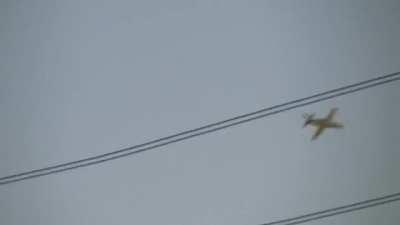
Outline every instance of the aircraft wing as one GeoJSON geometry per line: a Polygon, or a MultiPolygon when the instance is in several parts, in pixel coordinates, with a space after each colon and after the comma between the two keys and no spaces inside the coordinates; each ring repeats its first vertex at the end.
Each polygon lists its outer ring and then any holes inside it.
{"type": "Polygon", "coordinates": [[[334,117],[338,110],[338,108],[335,108],[331,109],[327,117],[327,119],[328,121],[332,121],[333,117],[334,117]]]}
{"type": "Polygon", "coordinates": [[[323,132],[325,128],[323,126],[319,126],[313,136],[312,139],[313,140],[317,139],[322,133],[323,132]]]}

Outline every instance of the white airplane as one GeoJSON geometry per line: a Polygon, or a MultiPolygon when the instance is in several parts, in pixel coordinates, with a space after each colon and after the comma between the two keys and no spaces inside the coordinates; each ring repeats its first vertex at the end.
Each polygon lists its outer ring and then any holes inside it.
{"type": "Polygon", "coordinates": [[[337,108],[333,108],[325,118],[314,118],[315,114],[316,113],[310,114],[304,114],[303,117],[305,118],[305,122],[303,126],[304,128],[308,125],[310,125],[316,127],[316,130],[312,138],[312,140],[314,140],[318,138],[326,128],[334,128],[338,129],[339,128],[343,128],[343,125],[337,122],[333,122],[333,118],[338,110],[337,108]]]}

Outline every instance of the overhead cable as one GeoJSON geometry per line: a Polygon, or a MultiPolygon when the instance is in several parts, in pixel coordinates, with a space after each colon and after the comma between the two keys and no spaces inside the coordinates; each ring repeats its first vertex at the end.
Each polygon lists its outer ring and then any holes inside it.
{"type": "Polygon", "coordinates": [[[267,223],[261,224],[262,225],[291,225],[300,224],[316,220],[324,219],[325,218],[353,212],[390,203],[400,201],[400,192],[397,193],[380,197],[363,201],[350,204],[338,207],[328,209],[299,216],[267,223]]]}
{"type": "Polygon", "coordinates": [[[137,145],[120,149],[115,151],[81,159],[74,161],[53,165],[38,169],[31,170],[2,177],[0,177],[0,185],[3,185],[16,182],[43,176],[62,172],[101,163],[112,160],[156,149],[160,149],[160,147],[185,140],[232,127],[245,123],[291,110],[341,96],[348,95],[363,90],[400,80],[400,72],[390,74],[381,76],[330,90],[318,93],[307,97],[301,98],[258,110],[256,111],[213,123],[197,128],[181,132],[137,145]]]}

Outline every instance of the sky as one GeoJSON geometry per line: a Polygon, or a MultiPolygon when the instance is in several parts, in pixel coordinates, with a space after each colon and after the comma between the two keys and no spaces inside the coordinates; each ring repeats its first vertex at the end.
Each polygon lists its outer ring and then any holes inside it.
{"type": "MultiPolygon", "coordinates": [[[[0,177],[109,152],[298,98],[382,75],[400,71],[400,26],[400,2],[396,0],[335,0],[195,1],[60,0],[1,0],[0,9],[0,177]]],[[[0,186],[0,222],[9,225],[41,224],[45,225],[98,224],[245,225],[256,225],[398,192],[400,188],[399,115],[399,82],[375,88],[282,113],[235,127],[170,145],[137,155],[67,172],[0,186]],[[303,128],[303,114],[313,112],[322,117],[333,107],[339,107],[337,118],[346,127],[342,130],[327,130],[317,141],[310,141],[313,129],[303,128]]],[[[307,223],[318,225],[394,225],[399,223],[399,202],[307,223]]]]}

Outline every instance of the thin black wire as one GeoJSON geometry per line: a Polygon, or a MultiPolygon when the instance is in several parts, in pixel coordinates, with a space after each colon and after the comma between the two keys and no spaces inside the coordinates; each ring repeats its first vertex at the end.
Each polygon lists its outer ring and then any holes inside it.
{"type": "Polygon", "coordinates": [[[315,103],[329,99],[352,93],[365,89],[399,80],[400,72],[390,74],[386,75],[349,85],[303,98],[302,98],[259,110],[251,113],[245,114],[222,121],[214,123],[194,129],[182,132],[169,136],[151,141],[138,145],[122,149],[112,152],[83,159],[66,163],[20,173],[3,177],[0,178],[0,185],[2,185],[51,174],[96,164],[111,160],[146,151],[163,146],[188,139],[194,137],[206,134],[261,118],[300,107],[315,103]],[[341,92],[340,93],[321,98],[308,102],[300,104],[272,112],[263,114],[253,117],[252,116],[296,103],[303,102],[315,98],[330,94],[336,93],[336,92],[341,92]],[[149,145],[172,139],[189,133],[190,135],[179,138],[174,140],[151,146],[127,153],[127,151],[140,148],[149,145]],[[204,129],[210,128],[240,119],[244,120],[207,130],[204,129]],[[360,87],[352,90],[342,92],[341,91],[355,87],[360,87]],[[202,130],[206,130],[198,133],[191,134],[191,133],[202,130]],[[387,80],[384,79],[395,77],[395,78],[387,80]],[[116,155],[123,152],[125,154],[116,155]],[[369,83],[373,84],[362,86],[369,83]],[[379,80],[380,82],[372,83],[379,80]],[[251,118],[244,119],[250,116],[251,118]],[[109,156],[113,157],[105,158],[109,156]]]}
{"type": "Polygon", "coordinates": [[[313,218],[303,220],[290,223],[284,225],[292,225],[299,224],[307,222],[321,219],[338,215],[352,212],[368,208],[375,207],[381,205],[387,204],[393,202],[399,201],[400,199],[400,198],[394,198],[396,199],[392,199],[385,201],[380,202],[365,206],[362,206],[346,210],[329,214],[327,215],[320,216],[313,218]]]}
{"type": "Polygon", "coordinates": [[[320,219],[337,215],[351,212],[380,205],[386,204],[391,202],[400,201],[400,192],[392,194],[380,197],[367,200],[346,205],[325,210],[320,211],[299,216],[291,218],[276,221],[262,224],[260,225],[278,225],[282,224],[287,225],[291,225],[298,224],[320,219]]]}

